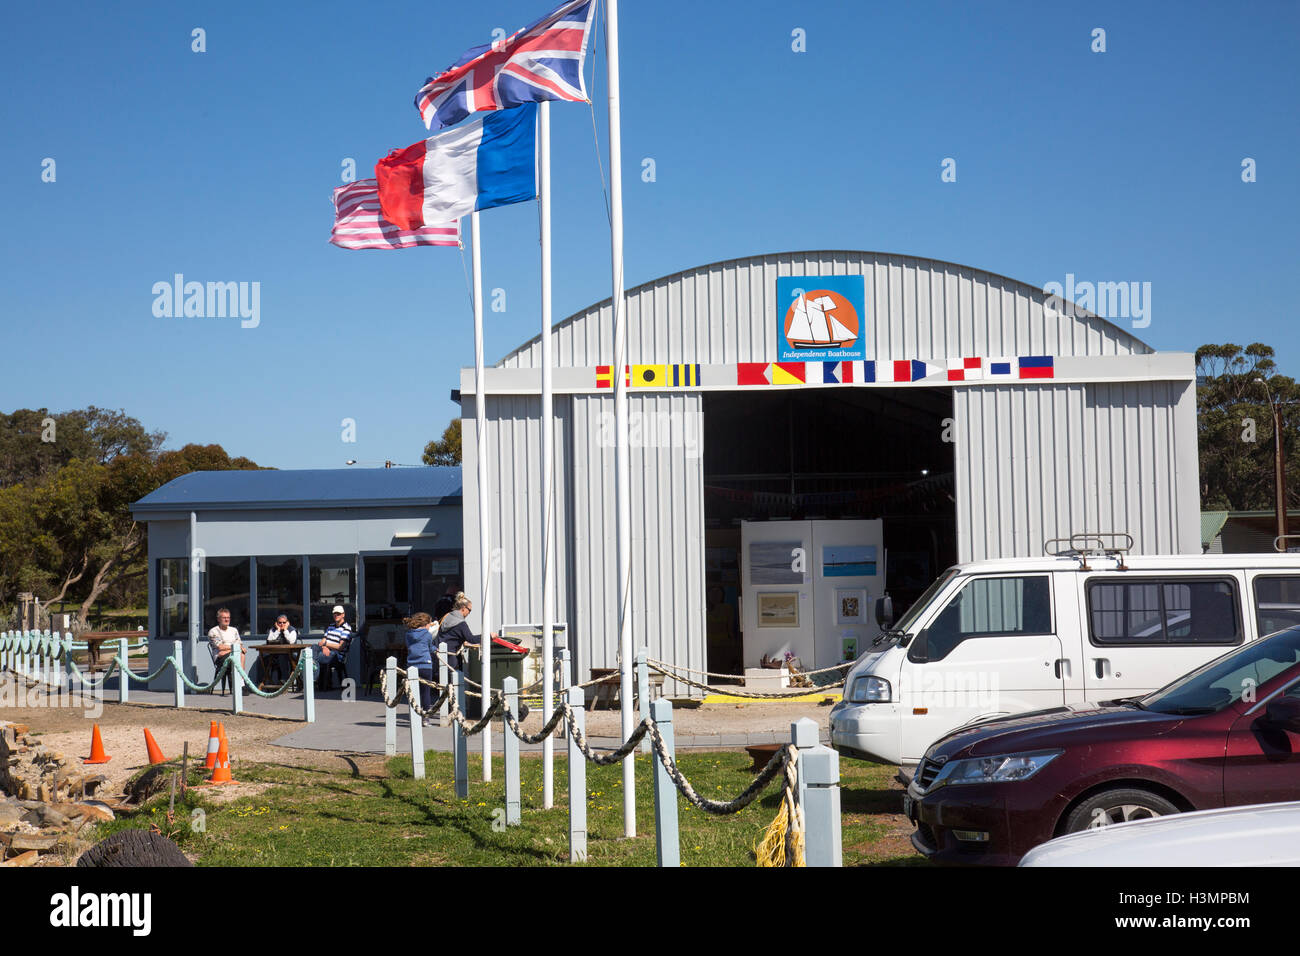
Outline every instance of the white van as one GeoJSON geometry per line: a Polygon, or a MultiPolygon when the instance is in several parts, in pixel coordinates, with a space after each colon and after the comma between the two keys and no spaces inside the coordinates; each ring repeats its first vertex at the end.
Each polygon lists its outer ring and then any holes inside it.
{"type": "Polygon", "coordinates": [[[918,763],[930,743],[962,724],[1015,713],[1146,694],[1235,646],[1300,622],[1300,554],[1129,556],[1118,550],[1090,553],[1075,550],[1053,557],[973,562],[949,568],[873,646],[868,646],[847,674],[843,699],[830,713],[831,745],[844,756],[908,766],[918,763]]]}

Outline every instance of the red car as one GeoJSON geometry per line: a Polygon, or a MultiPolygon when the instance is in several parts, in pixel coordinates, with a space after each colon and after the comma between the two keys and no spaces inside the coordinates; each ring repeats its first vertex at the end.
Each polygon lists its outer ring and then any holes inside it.
{"type": "Polygon", "coordinates": [[[904,809],[917,828],[911,840],[916,849],[937,863],[1015,865],[1029,849],[1056,836],[1088,828],[1184,811],[1300,799],[1300,626],[1243,645],[1145,697],[1053,709],[983,722],[953,731],[931,744],[908,787],[904,809]]]}

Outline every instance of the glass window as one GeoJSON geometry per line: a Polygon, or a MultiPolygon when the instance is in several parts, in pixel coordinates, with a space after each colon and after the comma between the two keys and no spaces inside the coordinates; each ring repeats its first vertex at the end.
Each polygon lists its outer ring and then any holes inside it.
{"type": "Polygon", "coordinates": [[[1300,576],[1288,576],[1266,577],[1255,577],[1254,584],[1258,633],[1262,636],[1300,623],[1300,576]]]}
{"type": "Polygon", "coordinates": [[[312,556],[308,558],[310,586],[310,631],[321,632],[333,622],[332,611],[334,605],[343,605],[346,620],[355,630],[358,625],[356,614],[356,601],[357,597],[355,559],[352,555],[335,556],[312,556]]]}
{"type": "Polygon", "coordinates": [[[158,583],[157,587],[158,601],[158,637],[168,639],[183,639],[188,636],[189,626],[189,560],[181,558],[171,559],[161,559],[158,563],[158,583]]]}
{"type": "Polygon", "coordinates": [[[449,592],[453,594],[463,588],[461,584],[462,576],[459,558],[452,556],[416,556],[415,560],[418,582],[417,609],[432,613],[439,599],[449,592]]]}
{"type": "Polygon", "coordinates": [[[1205,644],[1233,644],[1241,642],[1241,635],[1235,585],[1233,581],[1179,578],[1162,580],[1093,581],[1087,588],[1092,643],[1096,645],[1205,644]]]}
{"type": "Polygon", "coordinates": [[[250,597],[251,587],[249,557],[207,557],[204,576],[206,596],[204,607],[203,634],[217,625],[216,611],[224,606],[231,611],[231,625],[247,636],[250,632],[250,597]]]}
{"type": "Polygon", "coordinates": [[[302,572],[301,559],[297,557],[274,558],[260,557],[256,559],[257,633],[264,636],[270,631],[276,618],[281,614],[286,615],[292,627],[299,628],[303,626],[302,609],[302,572]]]}
{"type": "Polygon", "coordinates": [[[1052,633],[1050,583],[1046,576],[977,578],[970,581],[951,600],[926,631],[925,652],[927,661],[940,661],[963,641],[971,638],[1052,633]]]}
{"type": "Polygon", "coordinates": [[[1251,642],[1208,663],[1142,699],[1141,704],[1146,709],[1168,714],[1192,714],[1216,712],[1240,700],[1300,661],[1300,629],[1293,629],[1264,640],[1251,642]]]}

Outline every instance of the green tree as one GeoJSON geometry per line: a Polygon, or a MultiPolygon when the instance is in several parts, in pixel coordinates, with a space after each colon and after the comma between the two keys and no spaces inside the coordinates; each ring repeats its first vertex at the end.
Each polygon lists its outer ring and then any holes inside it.
{"type": "Polygon", "coordinates": [[[1257,342],[1243,348],[1232,343],[1220,345],[1204,345],[1196,350],[1199,456],[1202,510],[1269,510],[1275,506],[1274,459],[1274,419],[1269,400],[1281,402],[1283,449],[1288,479],[1287,508],[1295,507],[1300,498],[1300,455],[1292,435],[1296,423],[1300,389],[1294,379],[1277,373],[1274,348],[1257,342]]]}
{"type": "Polygon", "coordinates": [[[48,478],[54,471],[74,460],[86,460],[104,464],[121,455],[155,453],[167,436],[161,432],[148,432],[139,421],[120,410],[115,411],[91,407],[53,414],[47,409],[19,409],[10,414],[0,413],[0,488],[20,482],[48,478]]]}
{"type": "Polygon", "coordinates": [[[422,458],[425,465],[434,466],[448,466],[462,464],[462,428],[461,419],[454,419],[444,431],[441,439],[432,441],[426,445],[422,458]]]}

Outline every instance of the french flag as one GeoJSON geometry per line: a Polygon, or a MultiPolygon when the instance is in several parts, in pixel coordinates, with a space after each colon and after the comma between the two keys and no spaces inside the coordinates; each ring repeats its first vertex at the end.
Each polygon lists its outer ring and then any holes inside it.
{"type": "Polygon", "coordinates": [[[395,150],[377,163],[375,169],[383,218],[404,229],[416,229],[428,224],[445,223],[475,211],[534,199],[537,195],[535,172],[535,102],[512,109],[496,111],[442,132],[402,150],[395,150]]]}

